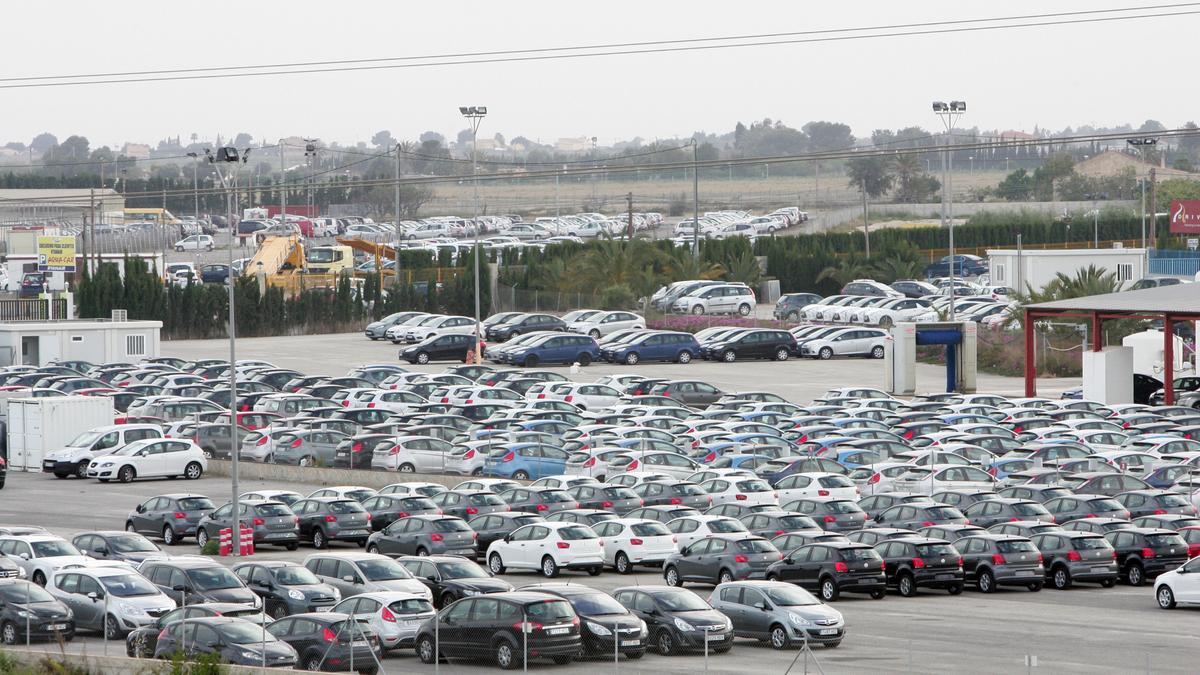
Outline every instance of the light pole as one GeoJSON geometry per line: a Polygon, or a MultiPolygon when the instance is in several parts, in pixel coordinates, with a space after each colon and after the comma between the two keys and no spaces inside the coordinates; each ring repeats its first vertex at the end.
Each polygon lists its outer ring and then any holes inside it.
{"type": "MultiPolygon", "coordinates": [[[[1138,149],[1143,163],[1145,163],[1145,151],[1147,147],[1154,147],[1157,143],[1157,138],[1151,137],[1144,138],[1131,138],[1127,139],[1127,144],[1138,149]]],[[[1145,184],[1146,178],[1144,176],[1138,179],[1141,183],[1141,200],[1142,248],[1146,250],[1147,244],[1146,211],[1145,204],[1145,184]]]]}
{"type": "Polygon", "coordinates": [[[479,220],[479,199],[477,175],[477,132],[482,120],[487,114],[487,106],[464,106],[459,108],[460,113],[471,123],[472,137],[472,181],[474,189],[474,208],[475,212],[474,235],[475,239],[473,253],[474,263],[475,313],[476,325],[475,330],[476,342],[474,363],[481,364],[481,341],[480,328],[481,324],[480,307],[480,256],[481,224],[479,220]]]}
{"type": "Polygon", "coordinates": [[[699,233],[700,227],[698,213],[698,149],[698,140],[694,137],[691,141],[693,152],[693,164],[692,168],[693,178],[693,204],[694,210],[693,217],[693,256],[694,260],[698,260],[699,233]]]}
{"type": "Polygon", "coordinates": [[[193,163],[193,183],[194,205],[194,216],[197,221],[199,221],[198,193],[198,179],[197,168],[199,164],[199,159],[200,153],[194,152],[188,152],[187,155],[195,160],[193,163]]]}
{"type": "MultiPolygon", "coordinates": [[[[228,251],[228,271],[227,275],[229,312],[228,319],[228,332],[230,344],[229,377],[230,398],[229,402],[231,439],[237,439],[236,350],[235,290],[235,280],[233,276],[233,250],[236,233],[234,218],[237,179],[239,164],[244,164],[248,159],[250,148],[240,154],[235,147],[221,147],[214,156],[210,151],[206,151],[209,162],[215,164],[231,164],[230,176],[226,176],[218,166],[216,172],[227,194],[227,213],[230,235],[228,251]]],[[[231,554],[236,557],[240,554],[240,531],[241,517],[239,499],[239,452],[231,452],[231,477],[232,505],[234,521],[231,536],[233,543],[231,554]]]]}
{"type": "Polygon", "coordinates": [[[943,175],[942,222],[944,227],[948,227],[950,284],[951,288],[949,307],[949,321],[954,321],[956,317],[955,307],[956,285],[956,266],[952,201],[952,152],[950,147],[953,142],[953,130],[959,118],[966,112],[967,106],[965,101],[952,101],[948,104],[941,101],[933,101],[932,106],[933,110],[942,120],[946,128],[947,136],[947,148],[943,156],[943,175]]]}

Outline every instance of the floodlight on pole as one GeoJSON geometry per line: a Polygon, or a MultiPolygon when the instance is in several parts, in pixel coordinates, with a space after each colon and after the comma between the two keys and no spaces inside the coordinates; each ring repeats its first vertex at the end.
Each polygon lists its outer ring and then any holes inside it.
{"type": "Polygon", "coordinates": [[[476,322],[475,333],[476,341],[474,363],[479,364],[482,360],[481,337],[480,333],[481,319],[480,283],[481,229],[477,169],[477,133],[482,120],[487,114],[487,106],[459,106],[459,112],[471,123],[472,141],[472,181],[474,193],[474,253],[475,317],[476,322]]]}
{"type": "Polygon", "coordinates": [[[954,100],[948,104],[942,101],[932,101],[932,109],[942,120],[945,126],[947,135],[947,148],[943,156],[942,222],[949,232],[949,266],[951,285],[949,308],[949,318],[952,322],[956,319],[955,302],[956,290],[955,251],[952,193],[952,154],[949,146],[953,144],[953,131],[958,120],[967,110],[966,101],[954,100]]]}

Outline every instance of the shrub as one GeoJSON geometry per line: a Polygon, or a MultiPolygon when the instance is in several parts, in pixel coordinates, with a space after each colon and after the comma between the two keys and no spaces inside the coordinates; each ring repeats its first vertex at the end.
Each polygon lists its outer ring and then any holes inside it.
{"type": "Polygon", "coordinates": [[[633,307],[636,302],[636,295],[632,289],[626,284],[616,284],[605,288],[602,292],[600,301],[601,309],[608,310],[629,309],[633,307]]]}

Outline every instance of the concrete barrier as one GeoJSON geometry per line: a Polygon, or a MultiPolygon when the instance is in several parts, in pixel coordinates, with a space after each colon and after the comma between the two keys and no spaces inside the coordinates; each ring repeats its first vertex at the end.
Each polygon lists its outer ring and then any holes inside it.
{"type": "MultiPolygon", "coordinates": [[[[158,660],[62,652],[55,646],[44,646],[44,649],[31,648],[7,647],[2,651],[6,657],[28,668],[33,673],[59,673],[64,672],[101,673],[105,675],[152,675],[170,672],[171,662],[158,660]],[[49,666],[41,665],[47,661],[51,662],[49,666]],[[64,671],[63,666],[73,669],[64,671]]],[[[221,675],[294,674],[294,670],[288,669],[264,668],[225,665],[221,667],[221,675]]],[[[110,651],[124,651],[124,641],[118,641],[110,646],[110,651]]]]}
{"type": "MultiPolygon", "coordinates": [[[[440,484],[450,488],[470,478],[470,476],[444,474],[404,473],[384,471],[357,470],[260,463],[242,460],[239,464],[239,478],[243,480],[256,480],[329,486],[338,485],[354,485],[378,489],[390,484],[401,482],[428,482],[440,484]]],[[[208,461],[208,474],[215,476],[231,476],[231,461],[214,459],[208,461]]],[[[514,481],[526,484],[530,481],[514,481]]]]}

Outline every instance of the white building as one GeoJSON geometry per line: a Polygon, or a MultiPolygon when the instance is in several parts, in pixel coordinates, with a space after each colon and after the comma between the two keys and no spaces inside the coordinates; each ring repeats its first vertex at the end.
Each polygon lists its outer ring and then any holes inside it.
{"type": "Polygon", "coordinates": [[[117,321],[88,319],[84,320],[20,321],[0,323],[0,366],[16,364],[40,366],[55,360],[82,360],[94,363],[117,362],[135,362],[147,358],[159,357],[161,321],[117,321]]]}
{"type": "Polygon", "coordinates": [[[1025,249],[1019,253],[1015,249],[987,250],[991,284],[1010,286],[1023,293],[1028,287],[1039,291],[1060,273],[1070,277],[1079,271],[1093,265],[1115,275],[1117,279],[1127,287],[1148,275],[1147,250],[1140,248],[1113,248],[1109,249],[1025,249]]]}

